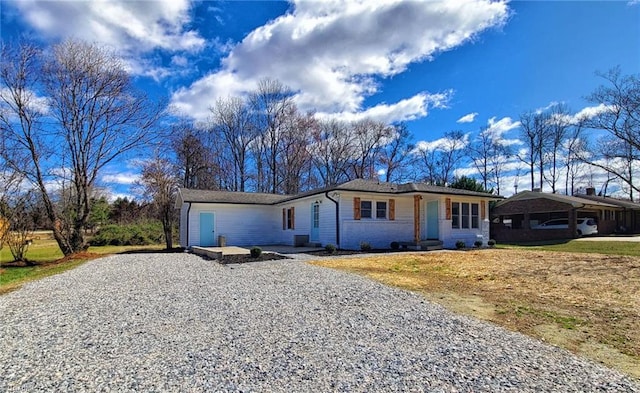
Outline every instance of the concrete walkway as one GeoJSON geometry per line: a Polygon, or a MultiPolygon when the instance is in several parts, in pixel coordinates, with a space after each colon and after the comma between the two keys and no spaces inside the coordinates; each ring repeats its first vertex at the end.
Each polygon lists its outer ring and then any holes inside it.
{"type": "Polygon", "coordinates": [[[632,235],[628,236],[604,236],[584,237],[576,239],[578,241],[599,241],[622,242],[640,242],[640,235],[632,235]]]}

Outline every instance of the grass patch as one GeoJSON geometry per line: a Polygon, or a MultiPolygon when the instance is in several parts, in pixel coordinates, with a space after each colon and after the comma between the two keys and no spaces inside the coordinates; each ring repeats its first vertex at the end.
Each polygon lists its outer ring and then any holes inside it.
{"type": "Polygon", "coordinates": [[[90,247],[86,253],[64,258],[56,242],[49,237],[43,236],[35,240],[27,251],[26,258],[37,265],[33,266],[8,266],[14,260],[7,246],[0,251],[0,295],[20,288],[22,284],[70,270],[92,259],[105,255],[129,252],[150,252],[163,250],[163,245],[133,246],[110,246],[90,247]]]}
{"type": "MultiPolygon", "coordinates": [[[[317,265],[354,272],[391,285],[422,293],[427,298],[457,312],[480,318],[560,346],[640,378],[640,296],[640,257],[605,254],[603,245],[590,242],[577,242],[572,252],[552,251],[544,247],[555,245],[501,249],[438,252],[414,254],[380,255],[364,258],[332,259],[312,262],[317,265]],[[585,254],[578,246],[595,247],[600,253],[585,254]]],[[[616,242],[613,247],[623,244],[616,242]]]]}
{"type": "Polygon", "coordinates": [[[496,245],[497,248],[504,249],[521,249],[578,253],[591,253],[612,255],[635,256],[640,256],[640,242],[608,241],[591,241],[571,240],[560,242],[556,241],[529,243],[524,243],[516,245],[496,245]]]}

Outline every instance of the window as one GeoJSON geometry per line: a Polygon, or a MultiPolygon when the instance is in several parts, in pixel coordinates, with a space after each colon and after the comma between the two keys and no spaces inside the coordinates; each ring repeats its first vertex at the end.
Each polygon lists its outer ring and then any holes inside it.
{"type": "Polygon", "coordinates": [[[461,203],[462,211],[462,228],[469,228],[470,215],[469,214],[469,204],[467,203],[461,203]]]}
{"type": "Polygon", "coordinates": [[[362,218],[372,218],[372,202],[370,201],[361,201],[360,211],[361,217],[362,218]]]}
{"type": "Polygon", "coordinates": [[[283,230],[290,229],[295,229],[295,209],[296,208],[293,207],[284,209],[283,207],[282,212],[282,228],[283,230]]]}
{"type": "Polygon", "coordinates": [[[312,213],[313,221],[313,228],[319,228],[319,219],[320,213],[319,204],[316,203],[312,205],[313,207],[312,213]]]}
{"type": "Polygon", "coordinates": [[[474,203],[475,204],[471,204],[471,222],[472,228],[479,228],[479,205],[474,203]]]}
{"type": "Polygon", "coordinates": [[[460,217],[459,219],[460,213],[460,203],[458,202],[452,202],[451,206],[452,222],[452,228],[456,229],[460,228],[460,217]]]}
{"type": "Polygon", "coordinates": [[[376,201],[376,218],[379,219],[386,219],[387,217],[387,202],[382,202],[378,201],[377,203],[376,201]]]}
{"type": "Polygon", "coordinates": [[[451,212],[452,228],[455,229],[470,229],[468,228],[478,229],[480,220],[479,217],[480,207],[478,203],[471,203],[451,202],[451,212]]]}

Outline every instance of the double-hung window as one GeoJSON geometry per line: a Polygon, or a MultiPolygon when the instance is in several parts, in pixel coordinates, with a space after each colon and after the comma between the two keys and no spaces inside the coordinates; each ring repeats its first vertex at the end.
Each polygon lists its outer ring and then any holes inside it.
{"type": "Polygon", "coordinates": [[[361,201],[360,211],[361,217],[362,218],[372,218],[372,201],[361,201]]]}
{"type": "Polygon", "coordinates": [[[480,207],[478,203],[456,202],[451,202],[451,207],[452,229],[479,229],[480,216],[479,218],[480,207]]]}
{"type": "Polygon", "coordinates": [[[379,219],[386,219],[387,217],[387,202],[381,201],[377,201],[376,204],[376,218],[379,219]]]}

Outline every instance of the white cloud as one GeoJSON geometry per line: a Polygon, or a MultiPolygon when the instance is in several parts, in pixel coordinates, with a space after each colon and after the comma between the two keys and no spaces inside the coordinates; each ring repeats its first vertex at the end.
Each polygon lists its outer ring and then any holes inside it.
{"type": "Polygon", "coordinates": [[[477,112],[473,112],[463,116],[457,120],[457,123],[469,123],[473,122],[478,114],[477,112]]]}
{"type": "Polygon", "coordinates": [[[22,0],[12,4],[19,9],[28,23],[41,33],[50,37],[63,38],[75,37],[91,42],[97,42],[130,52],[144,52],[159,48],[170,51],[184,50],[189,51],[197,51],[204,47],[205,41],[197,32],[183,29],[185,25],[190,22],[190,2],[186,0],[131,1],[125,0],[59,1],[22,0]]]}
{"type": "Polygon", "coordinates": [[[367,118],[387,124],[398,121],[407,121],[426,116],[430,108],[441,108],[445,107],[453,91],[443,93],[433,94],[422,93],[390,105],[383,103],[360,112],[316,113],[318,118],[333,118],[337,120],[348,121],[358,121],[367,118]]]}
{"type": "Polygon", "coordinates": [[[254,89],[258,80],[268,77],[280,80],[297,92],[295,99],[301,110],[315,110],[325,113],[355,114],[367,110],[383,118],[392,117],[397,120],[426,115],[430,96],[427,92],[415,95],[404,102],[381,104],[379,108],[364,108],[365,99],[377,93],[379,88],[375,78],[386,78],[405,71],[409,64],[429,60],[440,52],[449,50],[475,38],[480,32],[503,23],[509,15],[506,3],[483,0],[447,1],[392,1],[324,2],[294,1],[290,12],[254,30],[235,46],[223,60],[221,69],[173,93],[172,102],[178,111],[197,118],[207,115],[209,105],[220,97],[239,95],[254,89]],[[424,97],[424,105],[418,109],[415,104],[424,97]]]}
{"type": "Polygon", "coordinates": [[[507,139],[504,135],[508,132],[515,129],[519,128],[521,124],[519,121],[515,121],[510,118],[512,117],[504,117],[500,120],[496,120],[496,117],[493,117],[488,120],[488,128],[483,132],[485,132],[491,135],[492,140],[499,142],[502,146],[508,146],[522,144],[521,140],[517,139],[507,139]]]}
{"type": "Polygon", "coordinates": [[[128,172],[124,172],[122,173],[106,174],[102,176],[101,181],[105,183],[109,183],[123,185],[133,185],[139,180],[140,176],[138,173],[128,172]]]}
{"type": "Polygon", "coordinates": [[[433,141],[419,141],[416,143],[414,152],[419,151],[428,152],[453,147],[457,149],[464,149],[469,143],[469,134],[464,134],[463,138],[461,143],[452,139],[447,137],[443,137],[433,141]]]}
{"type": "MultiPolygon", "coordinates": [[[[37,32],[48,38],[59,39],[79,39],[111,47],[122,56],[129,71],[137,75],[148,76],[156,80],[165,78],[176,73],[172,69],[154,66],[154,61],[149,61],[144,57],[153,55],[153,51],[159,49],[170,53],[181,52],[194,55],[205,47],[206,41],[196,31],[185,29],[186,25],[191,22],[190,13],[191,4],[189,0],[165,0],[143,1],[118,0],[64,1],[22,0],[11,3],[22,15],[25,21],[37,32]]],[[[173,67],[186,67],[183,57],[174,57],[173,67]]]]}

